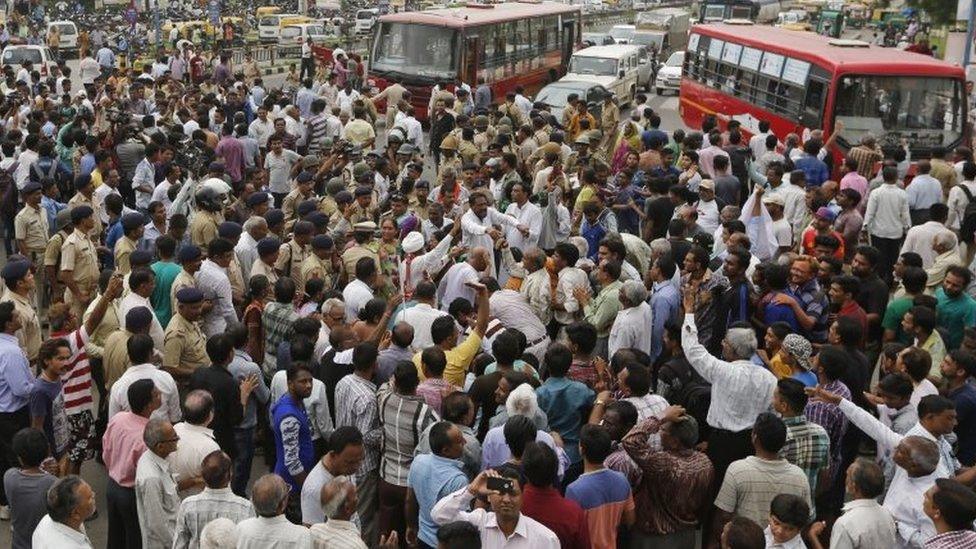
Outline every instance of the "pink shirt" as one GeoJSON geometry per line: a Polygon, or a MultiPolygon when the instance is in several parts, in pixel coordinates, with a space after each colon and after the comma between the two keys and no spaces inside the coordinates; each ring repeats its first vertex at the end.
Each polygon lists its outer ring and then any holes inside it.
{"type": "Polygon", "coordinates": [[[858,210],[863,214],[865,210],[867,202],[867,195],[869,183],[867,179],[862,176],[856,171],[852,171],[847,174],[840,180],[839,187],[840,190],[850,188],[858,192],[861,196],[861,200],[858,206],[858,210]]]}
{"type": "Polygon", "coordinates": [[[416,390],[416,394],[422,397],[430,408],[434,410],[440,415],[441,413],[442,391],[449,389],[453,391],[459,391],[460,389],[441,378],[431,378],[425,380],[419,384],[416,390]]]}
{"type": "Polygon", "coordinates": [[[143,432],[149,419],[127,411],[122,411],[115,414],[109,422],[103,438],[103,458],[108,471],[109,477],[122,487],[134,488],[137,463],[141,456],[147,449],[143,440],[143,432]]]}

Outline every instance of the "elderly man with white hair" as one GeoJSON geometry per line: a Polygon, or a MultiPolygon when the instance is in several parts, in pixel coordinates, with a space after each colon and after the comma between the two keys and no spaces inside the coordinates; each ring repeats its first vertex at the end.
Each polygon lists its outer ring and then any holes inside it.
{"type": "Polygon", "coordinates": [[[313,354],[315,361],[318,362],[325,353],[329,351],[330,347],[330,336],[332,329],[339,325],[343,325],[347,322],[345,304],[340,298],[329,298],[324,301],[320,307],[321,317],[321,323],[313,354]]]}
{"type": "MultiPolygon", "coordinates": [[[[311,538],[316,549],[367,549],[359,529],[352,519],[357,510],[357,494],[355,484],[346,477],[337,477],[322,487],[320,498],[323,512],[327,520],[323,523],[312,525],[310,529],[311,538]]],[[[395,530],[391,536],[396,537],[395,530]]]]}
{"type": "MultiPolygon", "coordinates": [[[[496,427],[491,428],[486,435],[482,448],[482,470],[491,469],[499,466],[511,459],[512,453],[507,443],[504,431],[506,425],[502,423],[496,427]]],[[[506,409],[509,414],[509,418],[517,416],[528,417],[538,429],[535,419],[535,414],[538,409],[537,399],[534,390],[530,384],[526,382],[513,389],[506,401],[506,409]]],[[[537,430],[536,441],[548,445],[557,455],[559,462],[558,475],[561,479],[564,472],[570,464],[568,456],[562,448],[557,446],[552,436],[544,430],[537,430]]]]}
{"type": "Polygon", "coordinates": [[[933,294],[937,289],[941,287],[946,275],[947,269],[952,266],[957,265],[964,266],[963,261],[959,255],[957,244],[957,239],[954,233],[948,232],[943,232],[935,235],[932,239],[932,250],[934,251],[935,257],[931,265],[925,269],[928,276],[926,284],[926,293],[933,294]]]}
{"type": "Polygon", "coordinates": [[[250,280],[251,272],[251,266],[259,260],[259,255],[257,249],[257,243],[262,239],[268,236],[268,227],[267,222],[264,217],[256,216],[252,216],[243,223],[243,232],[234,248],[235,254],[242,271],[243,278],[246,282],[250,280]]]}
{"type": "Polygon", "coordinates": [[[632,348],[637,349],[650,354],[651,342],[652,311],[647,302],[647,291],[642,283],[634,280],[628,280],[623,283],[619,290],[619,300],[622,307],[611,328],[608,343],[608,357],[613,357],[617,350],[624,348],[632,348]]]}
{"type": "Polygon", "coordinates": [[[289,486],[280,476],[273,474],[265,474],[256,481],[252,488],[251,498],[257,517],[243,520],[238,525],[238,538],[237,549],[312,549],[311,539],[308,529],[300,525],[291,524],[285,516],[285,510],[288,504],[289,486]]]}
{"type": "Polygon", "coordinates": [[[750,360],[757,347],[756,332],[750,328],[730,328],[722,342],[722,359],[711,355],[699,341],[694,312],[698,283],[691,283],[683,289],[683,303],[686,313],[681,332],[681,343],[686,358],[691,366],[707,381],[712,384],[711,400],[706,418],[708,425],[712,428],[707,453],[715,468],[715,478],[723,478],[730,463],[753,454],[751,430],[758,415],[768,410],[776,387],[777,378],[765,368],[757,368],[750,360]]]}
{"type": "Polygon", "coordinates": [[[200,549],[235,549],[237,545],[237,525],[231,520],[227,518],[217,518],[205,525],[201,531],[200,538],[200,549]]]}

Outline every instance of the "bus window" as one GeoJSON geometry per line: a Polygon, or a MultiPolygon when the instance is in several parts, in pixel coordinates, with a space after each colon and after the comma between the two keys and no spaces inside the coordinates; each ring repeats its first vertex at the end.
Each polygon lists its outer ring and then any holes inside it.
{"type": "Polygon", "coordinates": [[[822,127],[822,110],[826,94],[827,84],[821,81],[810,79],[807,84],[806,97],[804,101],[801,119],[802,124],[809,128],[817,128],[822,127]]]}
{"type": "Polygon", "coordinates": [[[437,78],[455,78],[458,69],[456,59],[458,48],[458,32],[454,29],[424,25],[384,22],[378,35],[375,47],[375,57],[372,61],[371,68],[377,71],[391,71],[437,78]]]}

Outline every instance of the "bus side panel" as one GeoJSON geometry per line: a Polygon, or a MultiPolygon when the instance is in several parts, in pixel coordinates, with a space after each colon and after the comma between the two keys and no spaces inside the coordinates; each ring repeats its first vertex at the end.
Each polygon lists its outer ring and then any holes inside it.
{"type": "MultiPolygon", "coordinates": [[[[703,118],[707,115],[719,115],[719,127],[724,130],[726,125],[722,118],[727,117],[742,120],[750,117],[755,120],[769,120],[772,132],[781,138],[792,132],[802,136],[803,129],[798,121],[791,120],[726,94],[683,76],[679,96],[679,112],[685,125],[696,130],[700,130],[703,118]]],[[[744,123],[740,128],[743,138],[743,142],[747,142],[754,134],[748,130],[748,124],[744,123]]]]}

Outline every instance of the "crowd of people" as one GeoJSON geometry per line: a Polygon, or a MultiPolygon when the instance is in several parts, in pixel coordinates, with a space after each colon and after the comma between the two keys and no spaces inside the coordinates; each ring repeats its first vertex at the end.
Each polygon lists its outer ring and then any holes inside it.
{"type": "Polygon", "coordinates": [[[91,548],[85,522],[107,517],[107,548],[396,547],[792,548],[974,547],[976,511],[976,303],[973,284],[976,170],[970,149],[882,150],[869,135],[837,161],[833,134],[776,135],[765,120],[749,130],[731,119],[708,117],[696,131],[666,127],[641,95],[627,115],[608,97],[595,118],[588,103],[573,95],[561,113],[530,101],[520,88],[497,98],[487,84],[437,83],[428,103],[397,84],[371,91],[341,54],[333,68],[308,71],[293,95],[238,71],[224,58],[197,77],[161,62],[137,76],[110,70],[86,71],[76,83],[65,67],[44,78],[28,66],[5,74],[0,180],[6,252],[0,301],[0,518],[8,520],[15,548],[91,548]],[[103,494],[94,494],[92,470],[107,475],[103,494]]]}

